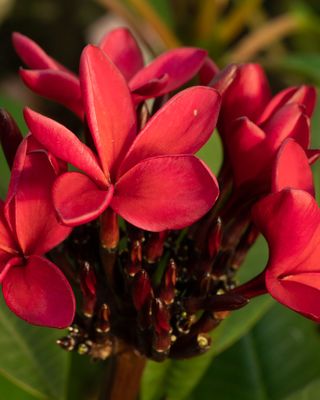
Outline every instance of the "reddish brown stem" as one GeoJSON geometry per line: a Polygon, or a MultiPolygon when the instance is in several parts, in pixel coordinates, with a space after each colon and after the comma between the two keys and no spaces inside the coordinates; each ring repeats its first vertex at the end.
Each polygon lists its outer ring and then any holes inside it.
{"type": "Polygon", "coordinates": [[[118,354],[111,358],[109,365],[107,377],[105,384],[105,388],[100,398],[102,400],[136,400],[139,392],[141,379],[146,362],[145,358],[138,355],[131,349],[129,349],[118,354]]]}

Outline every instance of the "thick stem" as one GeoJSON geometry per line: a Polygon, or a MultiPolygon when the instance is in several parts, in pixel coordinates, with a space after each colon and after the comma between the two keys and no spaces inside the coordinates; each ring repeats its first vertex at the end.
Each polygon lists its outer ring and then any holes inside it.
{"type": "Polygon", "coordinates": [[[105,384],[105,388],[101,394],[100,400],[136,400],[139,392],[141,379],[146,362],[145,358],[136,354],[131,348],[127,350],[119,353],[110,359],[110,362],[108,366],[108,372],[105,384]]]}

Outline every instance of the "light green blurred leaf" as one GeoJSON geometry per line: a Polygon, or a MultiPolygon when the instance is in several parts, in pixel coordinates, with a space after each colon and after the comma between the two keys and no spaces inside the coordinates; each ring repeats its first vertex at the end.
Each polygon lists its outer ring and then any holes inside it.
{"type": "MultiPolygon", "coordinates": [[[[239,338],[247,333],[269,309],[274,302],[268,295],[263,297],[253,300],[251,304],[241,310],[233,312],[212,334],[213,341],[212,348],[209,352],[199,357],[189,360],[177,361],[171,360],[160,364],[153,362],[148,362],[143,378],[141,396],[141,400],[158,400],[166,396],[166,399],[175,400],[180,400],[185,399],[198,383],[209,366],[213,358],[236,342],[239,338]]],[[[261,238],[251,250],[248,258],[243,266],[245,272],[246,280],[258,273],[264,267],[267,255],[266,245],[264,240],[261,238]]]]}
{"type": "Polygon", "coordinates": [[[284,57],[279,60],[274,66],[281,69],[285,71],[296,73],[308,79],[313,83],[320,86],[320,54],[300,54],[292,54],[284,57]]]}
{"type": "Polygon", "coordinates": [[[51,399],[64,399],[66,383],[69,367],[69,354],[61,350],[55,343],[56,339],[63,335],[62,331],[31,326],[18,318],[8,309],[1,296],[0,309],[0,373],[14,384],[38,398],[51,399]]]}
{"type": "MultiPolygon", "coordinates": [[[[294,397],[287,399],[289,395],[295,393],[320,376],[320,337],[315,324],[278,304],[276,304],[260,321],[250,332],[234,345],[215,359],[194,392],[192,398],[205,400],[211,399],[213,395],[220,400],[228,400],[232,399],[243,400],[292,400],[305,399],[301,397],[294,397]]],[[[310,400],[318,400],[320,392],[318,390],[318,397],[311,397],[310,400]]]]}
{"type": "Polygon", "coordinates": [[[221,140],[216,130],[214,133],[206,144],[196,155],[203,160],[211,169],[215,174],[217,174],[222,163],[223,157],[223,152],[221,140]]]}
{"type": "Polygon", "coordinates": [[[314,381],[309,384],[304,388],[298,392],[295,393],[286,398],[285,400],[317,400],[319,399],[320,391],[320,379],[314,381]]]}
{"type": "Polygon", "coordinates": [[[174,26],[174,21],[172,9],[170,4],[170,0],[148,0],[149,4],[150,3],[160,16],[163,21],[171,28],[175,27],[174,26]]]}
{"type": "Polygon", "coordinates": [[[2,376],[0,374],[0,400],[37,400],[37,398],[28,393],[17,386],[2,376]]]}

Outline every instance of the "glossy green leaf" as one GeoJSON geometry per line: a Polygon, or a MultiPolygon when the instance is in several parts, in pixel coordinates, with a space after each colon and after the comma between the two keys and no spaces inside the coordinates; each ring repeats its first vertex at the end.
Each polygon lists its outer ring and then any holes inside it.
{"type": "Polygon", "coordinates": [[[16,317],[13,313],[9,311],[1,297],[0,310],[0,374],[22,389],[38,398],[51,399],[65,399],[65,389],[69,366],[69,354],[61,350],[55,343],[56,339],[62,336],[64,332],[62,331],[31,326],[16,317]]]}
{"type": "MultiPolygon", "coordinates": [[[[220,400],[229,400],[235,398],[239,400],[285,400],[290,395],[294,396],[312,381],[320,376],[320,342],[316,324],[281,306],[277,303],[251,331],[234,345],[215,359],[194,392],[192,398],[205,400],[214,397],[220,400]]],[[[302,397],[293,397],[292,400],[305,399],[302,397]]],[[[316,400],[320,397],[311,397],[312,400],[316,400]]]]}

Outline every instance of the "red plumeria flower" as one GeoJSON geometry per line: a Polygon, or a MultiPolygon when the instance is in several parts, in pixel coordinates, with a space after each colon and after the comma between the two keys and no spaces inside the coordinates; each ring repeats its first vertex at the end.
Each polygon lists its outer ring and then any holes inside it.
{"type": "Polygon", "coordinates": [[[83,94],[85,113],[98,155],[98,159],[87,146],[80,142],[74,134],[58,123],[30,110],[25,110],[25,119],[31,131],[40,143],[57,157],[75,166],[85,173],[71,172],[61,175],[54,184],[53,195],[54,203],[59,216],[66,225],[74,226],[85,223],[96,218],[110,205],[115,212],[134,225],[152,231],[182,228],[194,222],[207,212],[215,202],[219,192],[216,180],[205,165],[193,155],[211,136],[216,122],[220,104],[220,96],[214,89],[203,87],[194,87],[183,91],[174,97],[152,117],[138,136],[135,110],[128,86],[122,75],[101,49],[93,46],[87,46],[82,55],[80,69],[80,78],[83,94]]]}
{"type": "MultiPolygon", "coordinates": [[[[112,31],[103,38],[99,46],[110,58],[121,72],[127,81],[136,103],[148,98],[154,98],[170,92],[181,86],[192,78],[198,72],[205,61],[207,52],[201,49],[184,47],[165,52],[144,68],[142,53],[130,32],[123,27],[112,31]]],[[[79,81],[76,75],[64,67],[48,55],[33,41],[20,33],[13,33],[13,43],[17,53],[23,61],[31,70],[20,69],[20,74],[25,84],[36,93],[62,104],[82,118],[83,111],[79,81]]]]}
{"type": "Polygon", "coordinates": [[[229,134],[232,134],[232,125],[234,120],[240,117],[246,117],[251,121],[259,125],[265,122],[281,108],[285,105],[292,104],[299,104],[304,106],[304,112],[310,117],[312,114],[316,100],[316,92],[314,88],[309,86],[291,87],[283,90],[272,98],[269,84],[266,76],[261,66],[257,64],[246,64],[238,66],[232,82],[224,92],[223,94],[221,111],[219,116],[218,127],[219,132],[225,143],[229,140],[229,134]]]}
{"type": "Polygon", "coordinates": [[[72,290],[66,278],[56,265],[46,259],[43,255],[64,240],[70,232],[70,228],[60,225],[56,219],[51,197],[51,187],[57,175],[56,166],[52,165],[44,151],[40,149],[30,136],[19,145],[14,163],[6,202],[0,202],[0,276],[4,298],[9,308],[18,316],[31,324],[59,328],[63,328],[71,324],[75,310],[75,302],[72,290]]]}
{"type": "Polygon", "coordinates": [[[253,209],[253,220],[266,238],[268,242],[270,254],[268,263],[265,273],[265,283],[268,291],[276,300],[290,308],[318,322],[320,321],[320,269],[319,265],[320,253],[320,210],[314,198],[306,191],[294,189],[286,189],[270,195],[260,201],[253,209]]]}
{"type": "Polygon", "coordinates": [[[320,295],[320,269],[318,263],[320,252],[320,210],[314,198],[314,191],[312,175],[307,155],[300,145],[292,139],[287,139],[280,148],[275,161],[272,177],[272,189],[274,193],[259,201],[253,208],[253,221],[268,241],[270,254],[268,264],[262,273],[249,282],[234,290],[248,298],[254,297],[267,291],[279,302],[296,311],[319,322],[320,318],[320,309],[318,303],[320,295]]]}
{"type": "Polygon", "coordinates": [[[281,144],[288,138],[295,139],[305,150],[308,149],[310,141],[310,122],[309,118],[305,112],[305,108],[296,103],[291,103],[284,105],[262,123],[258,125],[253,122],[246,117],[242,117],[235,120],[232,126],[226,146],[230,162],[232,167],[235,183],[237,187],[250,184],[253,188],[253,183],[258,186],[263,190],[269,190],[271,175],[271,171],[274,159],[281,144]]]}

